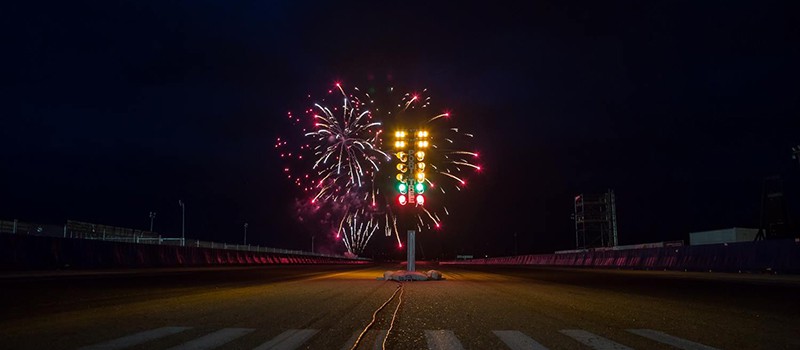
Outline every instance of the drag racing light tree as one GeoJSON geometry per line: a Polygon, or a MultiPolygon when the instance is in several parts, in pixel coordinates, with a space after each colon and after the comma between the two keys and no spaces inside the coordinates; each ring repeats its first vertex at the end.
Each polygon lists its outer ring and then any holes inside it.
{"type": "Polygon", "coordinates": [[[428,131],[422,130],[418,130],[399,130],[395,132],[395,155],[399,161],[396,167],[398,172],[395,177],[397,181],[395,186],[399,193],[398,198],[398,203],[403,206],[407,204],[424,205],[425,201],[425,171],[426,166],[425,159],[425,151],[429,146],[428,135],[428,131]],[[408,140],[408,136],[412,136],[412,140],[408,140]]]}
{"type": "Polygon", "coordinates": [[[424,205],[425,201],[425,197],[423,194],[425,191],[425,182],[426,178],[425,171],[426,167],[425,158],[426,154],[425,153],[429,146],[428,135],[429,137],[428,131],[424,130],[420,130],[416,132],[416,138],[415,143],[416,149],[414,152],[414,161],[415,177],[413,182],[415,195],[415,201],[419,206],[424,205]]]}
{"type": "Polygon", "coordinates": [[[409,189],[407,179],[407,175],[409,168],[408,161],[410,157],[408,156],[407,149],[408,145],[406,141],[406,131],[395,131],[395,139],[394,148],[396,152],[395,155],[398,158],[399,162],[396,167],[398,172],[395,177],[397,181],[395,187],[399,191],[398,202],[401,205],[406,205],[408,202],[408,191],[409,189]]]}

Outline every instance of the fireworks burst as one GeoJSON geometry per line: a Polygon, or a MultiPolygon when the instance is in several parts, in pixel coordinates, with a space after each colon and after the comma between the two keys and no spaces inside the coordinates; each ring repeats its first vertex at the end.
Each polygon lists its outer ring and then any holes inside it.
{"type": "Polygon", "coordinates": [[[373,118],[369,111],[364,109],[360,100],[348,98],[341,86],[336,84],[343,96],[343,102],[340,113],[335,114],[327,107],[315,103],[312,112],[315,123],[315,130],[304,135],[313,138],[315,155],[317,159],[312,168],[322,177],[322,190],[318,193],[317,198],[331,188],[337,186],[348,188],[353,186],[362,187],[365,181],[371,177],[372,173],[380,170],[375,158],[379,155],[388,158],[386,154],[375,146],[379,133],[380,122],[370,122],[373,118]],[[341,179],[347,180],[342,184],[341,179]]]}
{"type": "Polygon", "coordinates": [[[288,113],[288,118],[294,126],[302,129],[303,141],[291,146],[286,138],[277,138],[275,147],[286,162],[285,175],[307,195],[306,205],[318,208],[322,206],[333,208],[334,216],[339,218],[335,233],[350,253],[359,254],[364,250],[375,232],[382,230],[386,236],[395,236],[398,246],[402,247],[397,225],[397,215],[393,210],[394,161],[394,151],[385,147],[382,135],[393,127],[419,127],[430,131],[430,150],[426,161],[431,170],[425,181],[429,189],[438,190],[424,205],[418,205],[403,212],[414,213],[417,231],[437,229],[442,226],[442,216],[449,215],[445,199],[450,188],[460,192],[466,185],[465,175],[467,170],[480,171],[480,166],[474,163],[479,153],[463,149],[461,145],[470,144],[473,136],[449,125],[451,116],[448,112],[430,113],[431,98],[425,93],[406,93],[397,98],[392,87],[388,89],[386,96],[376,96],[373,90],[362,92],[357,88],[348,94],[340,83],[328,92],[328,97],[311,103],[303,118],[288,113]]]}
{"type": "Polygon", "coordinates": [[[363,251],[374,232],[378,230],[379,226],[379,222],[374,213],[361,209],[346,213],[339,224],[339,228],[337,232],[337,237],[342,237],[344,244],[348,251],[356,254],[363,251]]]}

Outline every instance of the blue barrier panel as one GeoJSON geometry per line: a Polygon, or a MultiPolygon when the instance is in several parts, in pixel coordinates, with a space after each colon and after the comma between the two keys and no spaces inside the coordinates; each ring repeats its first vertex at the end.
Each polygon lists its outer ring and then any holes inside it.
{"type": "Polygon", "coordinates": [[[618,267],[644,269],[662,269],[704,271],[760,271],[769,270],[790,273],[800,273],[800,240],[796,239],[775,240],[692,246],[578,252],[559,254],[548,254],[474,259],[458,261],[440,262],[440,264],[509,265],[535,265],[601,267],[618,267]]]}

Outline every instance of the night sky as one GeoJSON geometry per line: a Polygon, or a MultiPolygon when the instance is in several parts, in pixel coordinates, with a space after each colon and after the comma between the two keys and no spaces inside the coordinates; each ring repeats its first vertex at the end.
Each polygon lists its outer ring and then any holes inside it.
{"type": "MultiPolygon", "coordinates": [[[[369,2],[357,6],[335,1],[325,3],[206,1],[32,1],[0,4],[3,43],[0,118],[0,218],[61,225],[68,219],[147,229],[149,211],[156,211],[155,230],[180,236],[180,198],[187,203],[187,237],[240,243],[244,221],[249,223],[248,242],[289,249],[310,249],[310,232],[291,217],[296,191],[285,178],[272,142],[287,131],[285,113],[308,108],[306,96],[327,90],[336,81],[351,85],[388,83],[418,89],[428,88],[436,106],[453,111],[455,123],[474,132],[484,171],[472,179],[441,231],[418,237],[425,257],[445,257],[457,254],[512,254],[516,232],[519,253],[542,253],[574,248],[574,227],[570,217],[574,195],[615,189],[621,245],[688,238],[688,232],[733,227],[757,227],[763,177],[782,175],[791,217],[800,220],[800,164],[791,158],[791,147],[800,144],[800,12],[795,2],[740,1],[543,3],[511,6],[493,2],[459,5],[369,2]]],[[[367,255],[397,251],[391,239],[376,234],[367,255]]],[[[319,235],[316,247],[341,254],[343,247],[319,235]]]]}

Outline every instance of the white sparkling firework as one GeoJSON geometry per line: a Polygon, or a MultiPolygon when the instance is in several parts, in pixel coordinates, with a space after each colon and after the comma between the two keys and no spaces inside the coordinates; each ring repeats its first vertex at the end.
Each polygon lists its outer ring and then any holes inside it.
{"type": "Polygon", "coordinates": [[[315,196],[315,200],[327,194],[334,197],[338,194],[347,193],[355,187],[355,191],[371,183],[375,173],[380,170],[379,163],[381,158],[388,158],[387,154],[380,150],[375,144],[380,132],[381,122],[372,122],[373,117],[357,98],[349,98],[341,86],[336,84],[342,95],[343,102],[339,113],[315,102],[313,116],[315,130],[304,135],[313,139],[315,161],[312,168],[321,179],[317,186],[318,190],[315,196]]]}
{"type": "Polygon", "coordinates": [[[379,221],[373,213],[367,212],[362,209],[346,213],[340,222],[337,237],[341,237],[346,249],[350,252],[356,254],[362,253],[372,236],[379,227],[379,221]]]}

